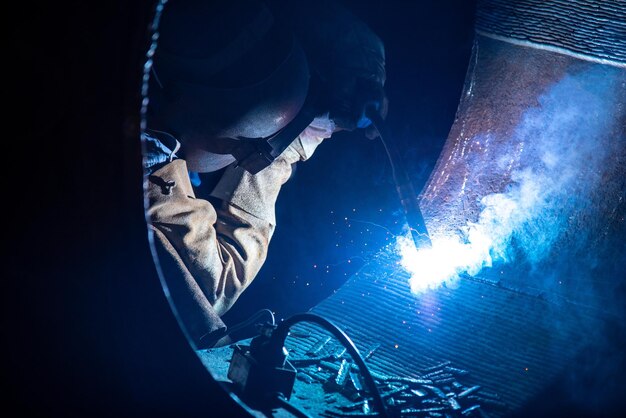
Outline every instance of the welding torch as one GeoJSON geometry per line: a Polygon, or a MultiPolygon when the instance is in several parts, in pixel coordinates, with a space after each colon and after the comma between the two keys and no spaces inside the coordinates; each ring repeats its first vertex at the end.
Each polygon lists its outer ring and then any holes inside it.
{"type": "Polygon", "coordinates": [[[418,197],[408,174],[402,162],[401,155],[398,150],[391,134],[388,126],[379,113],[376,107],[368,105],[365,109],[365,114],[377,131],[387,153],[391,165],[393,178],[396,185],[396,189],[411,233],[412,238],[417,248],[431,247],[432,245],[420,207],[418,197]]]}

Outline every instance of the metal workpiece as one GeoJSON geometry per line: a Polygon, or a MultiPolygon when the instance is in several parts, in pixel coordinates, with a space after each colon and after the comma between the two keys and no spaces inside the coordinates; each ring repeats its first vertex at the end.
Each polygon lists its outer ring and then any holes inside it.
{"type": "Polygon", "coordinates": [[[480,0],[478,4],[475,42],[455,119],[438,160],[420,196],[420,204],[432,238],[453,236],[464,242],[471,242],[473,232],[486,233],[488,239],[507,241],[491,251],[516,260],[500,269],[483,269],[481,276],[506,286],[540,294],[560,302],[564,299],[587,305],[596,303],[614,311],[618,307],[596,298],[611,298],[612,289],[592,278],[616,274],[625,230],[624,179],[626,175],[626,62],[626,3],[585,0],[524,1],[480,0]],[[491,211],[497,211],[505,199],[511,206],[510,218],[498,211],[499,227],[510,231],[496,236],[485,230],[491,211]],[[597,259],[610,261],[596,272],[597,259]]]}
{"type": "Polygon", "coordinates": [[[605,302],[598,298],[614,299],[611,283],[594,281],[593,277],[614,275],[618,272],[625,226],[624,179],[626,175],[626,143],[622,140],[626,135],[626,67],[602,64],[530,46],[523,46],[477,34],[472,59],[454,123],[440,156],[420,197],[420,204],[432,239],[452,238],[468,246],[475,244],[479,235],[492,242],[486,265],[500,261],[504,265],[498,269],[483,268],[480,276],[484,279],[560,302],[564,299],[587,305],[591,302],[615,312],[619,310],[615,302],[605,302]],[[596,260],[609,260],[596,271],[596,260]]]}
{"type": "MultiPolygon", "coordinates": [[[[542,148],[539,142],[548,139],[562,141],[555,150],[567,151],[567,136],[574,134],[578,128],[587,130],[592,136],[588,141],[595,141],[602,153],[611,150],[607,158],[608,167],[600,167],[610,175],[624,152],[613,139],[623,135],[625,74],[623,69],[593,63],[539,49],[523,47],[477,34],[473,55],[456,118],[438,161],[422,194],[420,203],[432,235],[463,226],[467,219],[476,221],[480,210],[481,198],[492,193],[502,193],[513,180],[513,173],[527,168],[539,168],[542,148]],[[594,120],[583,113],[587,107],[577,101],[594,98],[607,119],[605,123],[584,126],[594,120]],[[551,118],[564,112],[573,117],[559,127],[551,118]],[[560,83],[572,83],[571,95],[553,91],[560,83]],[[595,80],[603,80],[606,90],[599,91],[595,80]],[[549,131],[543,134],[531,128],[549,131]]],[[[585,171],[598,168],[581,166],[581,177],[585,177],[585,171]]]]}

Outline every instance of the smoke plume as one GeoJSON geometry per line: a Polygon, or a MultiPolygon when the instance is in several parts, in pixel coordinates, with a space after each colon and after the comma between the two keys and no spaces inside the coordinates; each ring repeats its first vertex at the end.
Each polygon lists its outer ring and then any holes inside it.
{"type": "MultiPolygon", "coordinates": [[[[531,264],[538,264],[551,255],[555,244],[568,229],[577,211],[589,206],[590,195],[600,186],[604,163],[611,148],[598,145],[606,143],[605,137],[612,131],[615,118],[614,112],[624,88],[618,84],[620,77],[608,76],[607,72],[616,70],[598,66],[586,71],[567,75],[538,98],[538,105],[526,111],[509,141],[523,152],[504,153],[489,163],[491,172],[505,171],[506,165],[515,164],[508,186],[500,192],[484,195],[480,201],[481,210],[477,219],[467,221],[463,227],[449,233],[432,237],[432,248],[416,249],[408,234],[398,238],[396,248],[401,256],[401,265],[411,274],[410,285],[414,293],[444,285],[452,288],[462,273],[474,276],[498,263],[508,263],[521,256],[531,264]]],[[[470,168],[475,176],[485,171],[485,167],[475,166],[470,168]]],[[[490,138],[486,135],[475,137],[475,141],[487,142],[490,138]]],[[[584,230],[579,242],[585,243],[584,230]]]]}

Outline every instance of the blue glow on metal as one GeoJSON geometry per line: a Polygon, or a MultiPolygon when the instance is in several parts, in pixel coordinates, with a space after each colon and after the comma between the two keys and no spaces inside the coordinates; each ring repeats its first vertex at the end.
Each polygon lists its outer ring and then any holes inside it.
{"type": "MultiPolygon", "coordinates": [[[[584,231],[577,227],[576,220],[580,211],[589,205],[590,198],[602,185],[601,172],[608,156],[614,153],[617,141],[604,140],[612,131],[615,121],[611,115],[620,104],[620,77],[615,76],[613,68],[594,68],[588,71],[565,76],[538,99],[539,106],[526,110],[511,138],[499,139],[500,144],[517,144],[512,149],[523,151],[501,153],[498,158],[473,165],[462,183],[478,187],[470,193],[480,199],[480,213],[474,221],[467,220],[462,227],[441,233],[441,229],[431,237],[433,248],[416,248],[409,234],[397,238],[395,249],[401,257],[400,264],[412,275],[409,282],[412,292],[418,293],[444,285],[453,287],[460,274],[477,275],[483,268],[491,267],[497,262],[512,261],[512,254],[520,254],[532,264],[551,257],[553,248],[565,231],[576,229],[576,238],[558,251],[573,252],[575,248],[587,242],[584,231]],[[513,165],[507,187],[499,193],[482,194],[480,178],[482,173],[505,173],[509,165],[513,165]]],[[[491,138],[486,134],[473,139],[487,144],[491,138]]],[[[463,186],[458,197],[469,191],[463,186]]]]}

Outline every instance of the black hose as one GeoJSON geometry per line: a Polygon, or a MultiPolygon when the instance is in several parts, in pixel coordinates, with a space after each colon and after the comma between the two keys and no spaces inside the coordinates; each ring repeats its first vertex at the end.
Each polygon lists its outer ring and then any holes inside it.
{"type": "Polygon", "coordinates": [[[310,313],[295,314],[279,324],[272,335],[272,342],[278,346],[282,347],[291,327],[296,324],[302,322],[308,322],[316,324],[320,326],[332,334],[347,350],[357,365],[364,379],[368,385],[376,407],[379,411],[381,416],[388,417],[384,403],[373,378],[368,368],[358,350],[350,338],[338,327],[328,320],[320,316],[310,313]]]}
{"type": "Polygon", "coordinates": [[[271,310],[267,309],[261,309],[254,314],[248,319],[228,328],[226,331],[226,335],[230,335],[252,324],[256,321],[261,318],[263,314],[268,314],[271,319],[271,324],[275,326],[275,319],[274,315],[271,310]]]}

